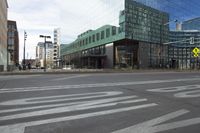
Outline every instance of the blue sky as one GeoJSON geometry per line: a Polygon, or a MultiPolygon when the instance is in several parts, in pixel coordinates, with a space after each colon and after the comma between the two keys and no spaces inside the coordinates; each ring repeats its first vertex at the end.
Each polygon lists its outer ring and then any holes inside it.
{"type": "MultiPolygon", "coordinates": [[[[23,52],[23,31],[26,30],[28,35],[27,42],[27,48],[28,58],[35,58],[35,48],[38,42],[43,40],[39,38],[39,34],[51,35],[52,37],[53,29],[56,28],[61,28],[61,43],[67,43],[71,42],[76,39],[77,35],[89,29],[95,29],[101,26],[106,24],[110,24],[118,26],[118,21],[119,11],[123,9],[123,0],[8,0],[9,5],[8,14],[8,18],[11,20],[16,20],[18,26],[20,41],[20,59],[22,58],[23,52]]],[[[140,0],[138,1],[145,1],[151,5],[158,8],[169,12],[171,16],[171,19],[178,19],[179,21],[183,21],[191,18],[200,16],[200,1],[196,0],[140,0]]]]}
{"type": "Polygon", "coordinates": [[[180,21],[184,21],[195,17],[199,17],[200,15],[200,1],[198,0],[136,0],[149,5],[160,10],[167,12],[170,14],[171,19],[176,19],[180,21]]]}

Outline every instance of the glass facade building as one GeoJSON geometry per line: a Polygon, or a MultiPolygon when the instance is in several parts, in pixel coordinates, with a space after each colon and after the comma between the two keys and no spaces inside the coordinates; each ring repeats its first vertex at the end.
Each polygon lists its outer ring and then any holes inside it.
{"type": "Polygon", "coordinates": [[[131,39],[142,41],[155,43],[166,42],[168,41],[168,34],[169,30],[168,26],[164,26],[166,25],[164,24],[169,22],[169,16],[168,14],[155,9],[132,0],[125,0],[125,18],[126,22],[125,27],[126,38],[131,39]]]}
{"type": "Polygon", "coordinates": [[[200,30],[200,17],[192,19],[191,20],[185,21],[182,23],[182,30],[200,30]]]}
{"type": "MultiPolygon", "coordinates": [[[[75,40],[75,41],[68,45],[62,45],[61,50],[61,57],[65,65],[70,65],[72,64],[79,68],[81,67],[94,68],[103,68],[105,63],[106,53],[106,48],[107,46],[107,54],[109,54],[109,57],[112,56],[113,52],[108,52],[108,49],[110,49],[114,50],[112,48],[108,48],[107,45],[114,42],[125,38],[125,33],[118,27],[110,25],[106,25],[94,30],[89,30],[77,36],[79,37],[75,40]]],[[[109,60],[112,62],[113,58],[109,60]]],[[[114,67],[111,65],[109,65],[109,67],[114,67]]]]}
{"type": "Polygon", "coordinates": [[[169,26],[164,24],[169,21],[169,15],[166,13],[145,5],[132,0],[125,0],[124,9],[120,12],[119,19],[119,27],[114,26],[110,25],[106,25],[96,30],[89,30],[85,32],[78,36],[76,40],[70,44],[62,47],[61,52],[62,59],[64,62],[64,64],[74,64],[78,67],[89,66],[92,68],[105,68],[105,66],[109,66],[109,68],[118,67],[139,68],[158,67],[166,64],[166,49],[162,44],[168,41],[169,26]],[[108,63],[110,65],[104,65],[108,63]]]}
{"type": "Polygon", "coordinates": [[[187,19],[191,18],[195,18],[199,17],[199,11],[200,9],[199,4],[197,0],[133,0],[151,7],[156,9],[162,11],[166,12],[170,14],[170,20],[176,20],[174,19],[181,21],[185,21],[187,19]]]}
{"type": "Polygon", "coordinates": [[[198,58],[194,57],[194,56],[193,52],[192,52],[195,47],[200,47],[199,43],[200,41],[200,31],[196,30],[187,30],[185,31],[171,31],[170,34],[170,42],[174,42],[173,43],[169,45],[169,61],[172,68],[190,69],[192,68],[199,67],[200,60],[195,60],[198,58]],[[194,37],[194,44],[190,44],[190,41],[191,37],[194,37]]]}

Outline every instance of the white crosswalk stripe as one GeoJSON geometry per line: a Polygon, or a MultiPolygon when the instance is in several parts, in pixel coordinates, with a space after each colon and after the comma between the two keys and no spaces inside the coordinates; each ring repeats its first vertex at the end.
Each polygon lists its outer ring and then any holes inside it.
{"type": "Polygon", "coordinates": [[[29,98],[19,99],[2,102],[1,101],[0,106],[4,105],[5,106],[10,105],[8,106],[25,105],[29,105],[28,107],[24,107],[13,109],[0,110],[0,114],[5,113],[5,116],[0,116],[0,122],[7,121],[17,120],[22,118],[39,117],[37,116],[51,115],[61,113],[79,111],[89,110],[90,113],[86,113],[68,116],[53,118],[43,119],[35,121],[25,122],[18,122],[17,124],[13,124],[2,126],[0,128],[1,133],[24,133],[25,126],[26,127],[52,123],[80,119],[92,117],[113,114],[128,111],[157,106],[157,103],[149,103],[146,98],[140,98],[135,95],[126,95],[119,91],[106,91],[104,92],[97,92],[77,94],[65,95],[53,96],[41,97],[29,98]],[[38,111],[34,111],[30,112],[30,109],[39,109],[38,111]],[[100,109],[100,111],[96,111],[90,112],[94,109],[100,109]],[[23,113],[19,113],[19,111],[23,111],[23,113]],[[11,113],[9,114],[6,115],[6,113],[11,113]],[[41,104],[46,104],[42,106],[41,104]],[[138,103],[135,105],[133,104],[138,103]]]}
{"type": "Polygon", "coordinates": [[[8,80],[11,79],[9,80],[16,79],[23,79],[35,77],[42,76],[40,75],[13,75],[11,76],[0,76],[0,80],[8,80]]]}
{"type": "Polygon", "coordinates": [[[35,87],[16,88],[8,88],[0,89],[0,93],[9,93],[22,92],[39,91],[54,90],[69,89],[82,88],[86,88],[103,87],[110,87],[117,86],[134,85],[141,85],[150,84],[167,83],[176,82],[193,81],[199,81],[200,79],[200,78],[191,78],[187,79],[178,79],[164,80],[160,80],[144,81],[127,82],[108,83],[104,83],[88,84],[72,85],[53,86],[49,86],[35,87]]]}
{"type": "Polygon", "coordinates": [[[71,76],[59,78],[54,79],[51,81],[59,81],[71,79],[78,78],[87,77],[91,75],[73,75],[75,76],[71,76]]]}
{"type": "Polygon", "coordinates": [[[191,112],[185,109],[183,109],[165,115],[157,118],[151,119],[153,120],[146,121],[130,127],[127,127],[127,128],[112,132],[113,133],[157,133],[170,130],[179,128],[186,127],[194,125],[200,124],[200,117],[194,118],[183,120],[172,122],[166,123],[167,121],[172,120],[179,117],[189,113],[191,112]]]}

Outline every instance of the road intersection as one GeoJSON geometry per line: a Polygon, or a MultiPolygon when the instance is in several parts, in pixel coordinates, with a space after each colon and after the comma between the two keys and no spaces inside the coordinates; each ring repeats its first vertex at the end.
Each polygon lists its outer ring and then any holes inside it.
{"type": "Polygon", "coordinates": [[[5,84],[0,90],[0,129],[1,133],[88,133],[169,133],[186,133],[191,132],[193,133],[200,132],[200,104],[200,78],[198,73],[158,72],[160,73],[139,73],[91,74],[45,75],[29,76],[25,75],[18,78],[6,77],[6,84],[4,78],[0,77],[0,84],[5,84]]]}

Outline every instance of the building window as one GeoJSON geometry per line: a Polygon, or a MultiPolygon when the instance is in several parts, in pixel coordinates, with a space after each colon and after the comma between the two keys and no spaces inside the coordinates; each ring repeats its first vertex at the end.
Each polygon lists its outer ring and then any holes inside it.
{"type": "Polygon", "coordinates": [[[91,43],[91,35],[89,38],[89,43],[91,43]]]}
{"type": "Polygon", "coordinates": [[[98,42],[100,38],[100,34],[98,32],[96,35],[96,39],[98,42]]]}
{"type": "Polygon", "coordinates": [[[108,27],[106,30],[106,38],[110,37],[110,29],[108,27]]]}
{"type": "Polygon", "coordinates": [[[101,55],[105,54],[105,45],[101,46],[100,47],[100,54],[103,54],[101,55]]]}
{"type": "Polygon", "coordinates": [[[95,42],[95,35],[93,35],[92,38],[92,42],[95,42]]]}
{"type": "Polygon", "coordinates": [[[8,45],[14,45],[14,39],[8,39],[8,45]]]}
{"type": "Polygon", "coordinates": [[[88,38],[86,38],[86,46],[88,43],[88,38]]]}
{"type": "Polygon", "coordinates": [[[83,44],[81,45],[85,45],[85,40],[83,40],[83,44]]]}
{"type": "MultiPolygon", "coordinates": [[[[80,47],[82,45],[82,41],[80,41],[79,44],[80,47]]],[[[77,46],[78,46],[78,45],[77,44],[77,46]]]]}
{"type": "Polygon", "coordinates": [[[104,31],[101,31],[101,39],[104,39],[105,35],[104,31]]]}
{"type": "Polygon", "coordinates": [[[113,26],[112,29],[112,35],[116,35],[116,27],[113,26]]]}

